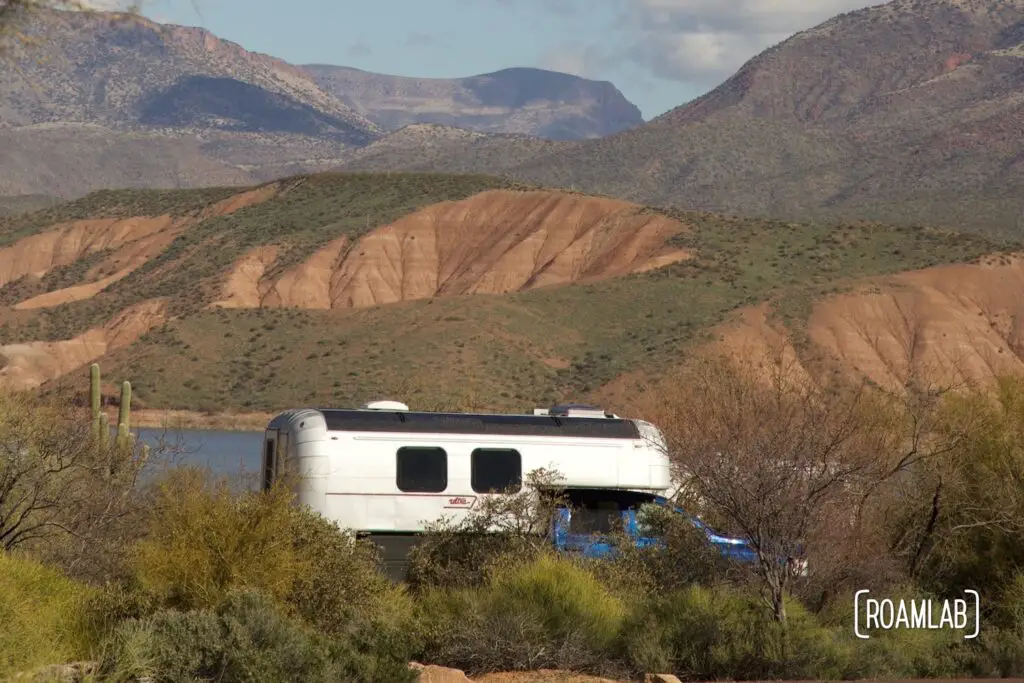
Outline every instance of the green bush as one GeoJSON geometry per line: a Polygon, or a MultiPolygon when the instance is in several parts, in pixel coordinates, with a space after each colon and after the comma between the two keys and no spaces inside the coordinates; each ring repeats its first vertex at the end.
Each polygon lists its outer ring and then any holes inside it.
{"type": "Polygon", "coordinates": [[[291,585],[283,599],[307,621],[328,632],[341,632],[354,613],[376,617],[390,617],[394,612],[412,614],[411,601],[402,589],[393,585],[379,570],[377,549],[371,542],[357,539],[320,515],[307,509],[291,509],[287,532],[294,552],[301,564],[301,572],[292,578],[291,585]]]}
{"type": "Polygon", "coordinates": [[[0,679],[15,672],[50,664],[71,662],[89,658],[94,642],[94,635],[90,630],[84,606],[90,597],[91,589],[66,577],[59,572],[30,559],[10,554],[0,553],[0,679]]]}
{"type": "Polygon", "coordinates": [[[555,507],[565,504],[564,496],[555,492],[563,477],[555,470],[540,468],[526,473],[523,486],[516,490],[507,490],[504,495],[484,497],[475,508],[460,519],[445,518],[430,524],[422,539],[411,551],[406,581],[415,591],[433,588],[465,588],[483,585],[493,565],[502,563],[508,557],[520,562],[528,561],[550,550],[549,527],[555,507]]]}
{"type": "Polygon", "coordinates": [[[1011,678],[1024,678],[1024,634],[1018,629],[987,628],[983,626],[979,635],[960,659],[962,674],[976,677],[1011,678]]]}
{"type": "Polygon", "coordinates": [[[394,585],[380,572],[376,547],[368,541],[358,540],[323,517],[306,509],[295,509],[290,532],[293,544],[303,564],[303,572],[293,580],[292,587],[285,599],[287,605],[307,622],[335,639],[335,646],[342,649],[344,661],[357,661],[363,674],[380,676],[379,680],[401,680],[407,671],[407,664],[420,652],[421,640],[416,624],[414,602],[404,587],[394,585]]]}
{"type": "MultiPolygon", "coordinates": [[[[121,631],[122,653],[140,647],[135,640],[149,638],[152,630],[147,619],[158,614],[190,614],[187,624],[209,622],[209,613],[238,590],[257,591],[266,596],[285,617],[299,619],[328,639],[333,658],[347,662],[372,680],[376,670],[396,681],[420,647],[412,601],[403,588],[392,585],[379,571],[375,546],[352,536],[318,514],[292,504],[293,498],[282,486],[270,492],[234,493],[225,481],[210,481],[198,470],[184,469],[172,472],[157,485],[146,535],[133,549],[129,580],[100,591],[90,602],[90,615],[97,631],[107,634],[129,620],[135,630],[121,631]]],[[[181,617],[165,617],[178,627],[181,617]]]]}
{"type": "Polygon", "coordinates": [[[271,598],[255,592],[240,592],[229,595],[217,609],[183,612],[164,610],[142,620],[132,619],[122,624],[112,637],[101,664],[100,674],[112,683],[134,681],[148,676],[154,681],[170,683],[213,680],[223,683],[255,683],[259,681],[333,682],[341,680],[375,682],[403,681],[410,673],[403,662],[404,671],[379,666],[355,655],[349,647],[340,645],[277,610],[271,598]]]}
{"type": "Polygon", "coordinates": [[[204,609],[220,603],[228,592],[241,588],[259,589],[325,632],[339,632],[354,613],[383,618],[412,611],[409,597],[380,573],[375,545],[357,538],[310,509],[294,506],[292,494],[281,486],[269,492],[234,493],[225,480],[209,482],[200,470],[184,469],[172,472],[159,484],[148,523],[148,534],[134,547],[130,588],[147,597],[151,606],[185,610],[204,609]]]}
{"type": "MultiPolygon", "coordinates": [[[[954,676],[964,673],[975,656],[972,649],[975,644],[964,641],[963,633],[951,630],[926,630],[894,629],[870,634],[870,640],[856,639],[853,633],[854,615],[854,595],[846,594],[834,599],[819,616],[821,623],[831,628],[844,639],[855,656],[848,663],[845,677],[854,678],[876,677],[883,678],[934,678],[954,676]]],[[[910,585],[889,587],[884,596],[893,600],[935,598],[910,585]]]]}
{"type": "Polygon", "coordinates": [[[293,514],[290,496],[284,489],[238,496],[233,494],[225,481],[209,482],[201,470],[184,468],[169,473],[157,488],[145,538],[136,544],[131,560],[132,580],[138,590],[154,598],[154,603],[164,607],[185,610],[209,608],[221,602],[230,590],[242,587],[260,590],[281,601],[289,594],[296,576],[301,574],[305,566],[293,547],[290,536],[293,514]]]}
{"type": "Polygon", "coordinates": [[[706,536],[685,518],[662,506],[646,505],[639,509],[638,520],[645,530],[644,535],[662,539],[661,545],[638,548],[625,534],[624,530],[617,530],[611,535],[617,542],[619,552],[612,558],[591,562],[591,569],[605,582],[626,598],[641,597],[652,591],[671,591],[697,584],[705,585],[731,577],[745,575],[744,568],[724,557],[721,552],[709,543],[706,536]]]}
{"type": "Polygon", "coordinates": [[[320,681],[337,680],[326,642],[275,609],[271,600],[257,593],[231,594],[217,610],[178,611],[164,610],[140,620],[129,620],[118,629],[103,657],[99,673],[112,682],[137,680],[143,676],[166,682],[212,680],[233,683],[264,681],[320,681]]]}
{"type": "Polygon", "coordinates": [[[139,590],[134,586],[119,582],[110,582],[93,591],[84,606],[90,629],[99,641],[104,641],[126,621],[148,617],[164,608],[154,596],[139,590]]]}
{"type": "Polygon", "coordinates": [[[670,671],[681,677],[698,679],[819,678],[837,678],[842,676],[850,655],[849,647],[831,630],[821,627],[797,602],[787,603],[787,620],[784,625],[773,621],[759,598],[742,590],[720,586],[712,587],[692,586],[675,592],[653,597],[633,613],[623,630],[625,659],[637,671],[670,671]]]}
{"type": "Polygon", "coordinates": [[[551,668],[612,674],[617,664],[606,654],[615,647],[626,612],[626,605],[592,574],[571,560],[543,554],[527,562],[503,564],[494,568],[485,585],[475,588],[426,590],[420,598],[419,606],[426,626],[426,660],[474,672],[551,668]]]}

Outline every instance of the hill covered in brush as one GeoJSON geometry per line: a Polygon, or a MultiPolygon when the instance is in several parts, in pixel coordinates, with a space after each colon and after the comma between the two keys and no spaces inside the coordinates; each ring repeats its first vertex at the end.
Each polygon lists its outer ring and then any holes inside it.
{"type": "Polygon", "coordinates": [[[517,185],[485,176],[326,174],[301,176],[250,188],[103,192],[28,214],[0,219],[0,381],[21,388],[79,382],[86,364],[99,359],[109,379],[132,378],[142,404],[160,408],[272,410],[308,403],[348,405],[383,395],[399,396],[415,405],[515,409],[570,397],[615,401],[635,390],[635,384],[709,343],[768,346],[784,339],[800,358],[830,358],[832,366],[884,380],[901,366],[969,346],[979,353],[961,364],[966,373],[992,374],[982,355],[1019,365],[1016,323],[1020,301],[1012,284],[1024,272],[1014,256],[981,264],[979,258],[1008,248],[977,236],[864,223],[839,225],[788,223],[652,208],[609,198],[517,185]],[[900,355],[911,337],[930,339],[909,355],[900,355]]]}

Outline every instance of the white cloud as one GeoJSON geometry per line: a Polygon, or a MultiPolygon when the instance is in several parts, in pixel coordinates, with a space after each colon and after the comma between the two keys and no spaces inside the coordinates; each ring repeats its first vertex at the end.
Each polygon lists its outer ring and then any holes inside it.
{"type": "Polygon", "coordinates": [[[838,14],[882,3],[887,0],[531,0],[492,0],[505,5],[525,3],[534,9],[564,17],[583,16],[598,9],[611,11],[615,18],[607,34],[590,37],[586,46],[564,45],[543,56],[551,65],[560,64],[579,69],[586,65],[631,62],[648,75],[698,86],[714,85],[733,73],[746,61],[765,49],[804,29],[808,29],[838,14]],[[590,51],[587,60],[582,59],[585,51],[590,51]]]}
{"type": "Polygon", "coordinates": [[[752,56],[795,33],[816,25],[838,14],[876,4],[881,0],[861,0],[616,0],[621,29],[626,35],[625,55],[655,76],[683,82],[707,84],[719,81],[733,72],[752,56]]]}
{"type": "Polygon", "coordinates": [[[606,66],[606,56],[600,47],[593,45],[586,45],[576,42],[563,45],[542,54],[537,62],[537,66],[544,69],[575,75],[580,77],[601,79],[606,66]]]}

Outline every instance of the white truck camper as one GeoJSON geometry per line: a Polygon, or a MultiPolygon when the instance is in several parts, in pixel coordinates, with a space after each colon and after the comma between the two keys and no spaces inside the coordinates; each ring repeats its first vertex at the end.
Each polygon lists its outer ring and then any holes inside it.
{"type": "Polygon", "coordinates": [[[669,463],[660,431],[648,422],[621,418],[594,407],[572,405],[533,410],[533,414],[474,414],[414,412],[398,401],[377,401],[356,409],[298,409],[285,411],[271,420],[265,434],[262,463],[263,487],[268,489],[283,472],[291,472],[299,504],[307,505],[343,527],[372,538],[381,548],[387,572],[397,579],[404,576],[406,554],[427,524],[443,516],[459,518],[472,509],[482,497],[521,487],[526,473],[539,468],[557,471],[562,476],[561,486],[568,490],[615,493],[632,492],[654,496],[665,495],[671,487],[669,463]]]}

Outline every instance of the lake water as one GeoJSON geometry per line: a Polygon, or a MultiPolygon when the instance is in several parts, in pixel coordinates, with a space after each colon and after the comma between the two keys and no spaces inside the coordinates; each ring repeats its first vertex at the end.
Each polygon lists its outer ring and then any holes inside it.
{"type": "Polygon", "coordinates": [[[256,488],[261,464],[261,449],[264,432],[254,432],[203,430],[168,430],[139,428],[134,430],[142,443],[149,444],[155,455],[163,455],[158,460],[167,460],[169,465],[195,465],[206,468],[216,475],[226,475],[234,481],[245,484],[251,488],[256,488]]]}

